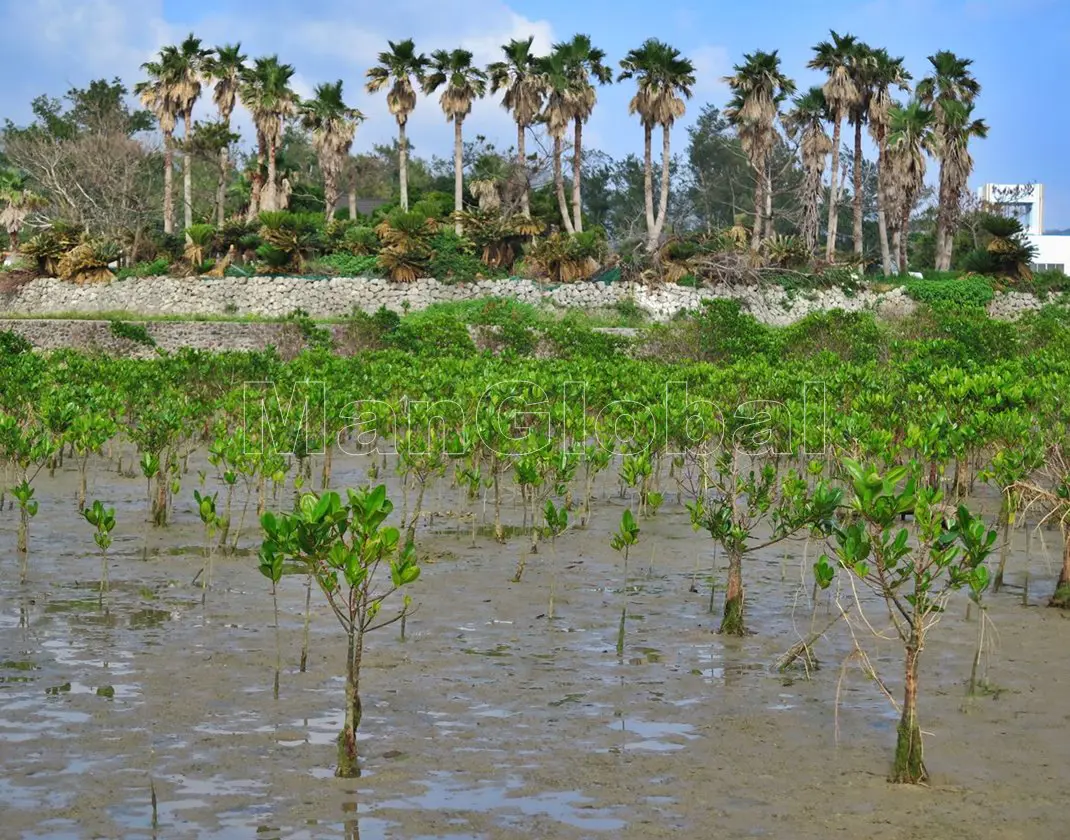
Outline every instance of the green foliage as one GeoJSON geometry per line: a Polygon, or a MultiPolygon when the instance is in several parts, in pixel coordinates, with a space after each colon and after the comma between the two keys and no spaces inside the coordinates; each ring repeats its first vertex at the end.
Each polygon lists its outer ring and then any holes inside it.
{"type": "Polygon", "coordinates": [[[770,354],[777,348],[774,332],[751,315],[743,312],[739,301],[719,299],[705,301],[703,311],[695,316],[698,329],[698,351],[701,358],[710,361],[728,361],[750,357],[770,354]]]}
{"type": "Polygon", "coordinates": [[[166,257],[162,257],[150,262],[142,262],[132,266],[121,268],[116,272],[116,279],[121,280],[132,278],[142,278],[163,276],[167,275],[170,270],[170,263],[166,257]]]}
{"type": "Polygon", "coordinates": [[[327,350],[332,349],[332,337],[329,329],[319,326],[306,311],[299,308],[294,310],[286,317],[285,321],[295,326],[310,349],[327,350]]]}
{"type": "Polygon", "coordinates": [[[778,338],[784,355],[791,357],[805,357],[824,352],[833,352],[846,362],[863,363],[878,359],[883,343],[883,336],[872,312],[848,312],[836,309],[826,312],[813,312],[798,322],[783,329],[778,338]]]}
{"type": "Polygon", "coordinates": [[[113,318],[109,323],[110,333],[117,338],[128,340],[149,347],[156,347],[157,343],[149,333],[145,325],[136,323],[126,322],[113,318]]]}
{"type": "Polygon", "coordinates": [[[31,354],[33,347],[31,342],[19,334],[11,330],[0,331],[0,357],[4,357],[15,356],[21,354],[31,354]]]}
{"type": "Polygon", "coordinates": [[[944,304],[961,307],[985,307],[995,297],[991,281],[984,277],[967,275],[955,278],[939,279],[911,279],[905,286],[907,294],[916,301],[929,304],[944,304]]]}
{"type": "Polygon", "coordinates": [[[419,355],[467,355],[475,352],[475,346],[466,326],[452,317],[426,310],[414,313],[402,319],[396,329],[384,337],[387,346],[419,355]]]}
{"type": "Polygon", "coordinates": [[[431,240],[432,253],[428,265],[428,274],[443,283],[469,282],[476,279],[496,276],[501,277],[507,276],[504,271],[495,271],[487,267],[476,253],[476,245],[464,237],[458,237],[452,229],[442,228],[431,240]]]}
{"type": "Polygon", "coordinates": [[[319,258],[309,265],[311,271],[332,276],[351,277],[374,277],[381,276],[382,272],[377,255],[356,255],[344,252],[336,252],[319,258]]]}

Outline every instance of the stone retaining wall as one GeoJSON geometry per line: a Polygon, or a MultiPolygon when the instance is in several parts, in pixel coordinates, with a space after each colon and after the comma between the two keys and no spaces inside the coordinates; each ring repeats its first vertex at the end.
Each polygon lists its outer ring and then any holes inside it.
{"type": "MultiPolygon", "coordinates": [[[[0,314],[48,316],[66,313],[88,314],[120,311],[150,315],[190,315],[282,317],[299,308],[318,318],[344,317],[357,308],[371,313],[382,305],[399,312],[422,309],[434,303],[498,296],[538,304],[589,309],[608,307],[628,298],[658,321],[668,320],[681,311],[700,309],[703,299],[728,298],[739,300],[759,321],[777,326],[795,322],[812,312],[838,308],[850,311],[870,309],[887,318],[908,315],[916,306],[901,287],[883,293],[864,291],[850,296],[840,289],[790,293],[777,286],[757,288],[720,286],[698,290],[674,285],[648,287],[631,283],[581,283],[549,287],[525,279],[491,280],[451,285],[427,278],[407,285],[369,278],[314,279],[283,277],[254,277],[250,278],[135,278],[104,284],[80,286],[50,278],[37,278],[0,297],[0,314]]],[[[998,295],[988,308],[993,317],[1010,319],[1042,305],[1032,294],[1009,293],[998,295]]]]}

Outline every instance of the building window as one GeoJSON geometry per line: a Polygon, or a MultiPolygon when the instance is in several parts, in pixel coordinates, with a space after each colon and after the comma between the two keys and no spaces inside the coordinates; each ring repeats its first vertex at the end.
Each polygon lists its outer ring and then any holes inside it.
{"type": "Polygon", "coordinates": [[[1033,265],[1033,270],[1039,272],[1054,271],[1065,272],[1065,264],[1045,263],[1038,263],[1033,265]]]}

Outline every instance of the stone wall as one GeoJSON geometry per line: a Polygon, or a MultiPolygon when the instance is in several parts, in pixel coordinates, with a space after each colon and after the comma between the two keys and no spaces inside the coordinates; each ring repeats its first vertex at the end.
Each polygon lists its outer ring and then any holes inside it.
{"type": "MultiPolygon", "coordinates": [[[[433,303],[497,296],[510,297],[529,303],[590,309],[610,306],[629,298],[656,320],[668,320],[678,312],[699,309],[704,298],[736,298],[760,321],[778,326],[792,323],[812,312],[838,308],[850,311],[870,309],[887,318],[908,315],[916,306],[901,287],[885,292],[864,291],[850,296],[840,289],[790,294],[777,286],[759,288],[720,286],[698,290],[674,285],[648,287],[631,283],[581,283],[551,287],[524,279],[491,280],[451,285],[427,278],[405,285],[379,279],[355,278],[314,279],[282,277],[254,277],[250,278],[135,278],[104,284],[80,286],[50,278],[38,278],[0,296],[0,314],[48,316],[69,313],[89,314],[121,311],[155,316],[190,315],[282,317],[299,308],[318,318],[344,317],[356,309],[372,312],[382,306],[398,311],[422,309],[433,303]]],[[[1010,293],[998,295],[988,308],[994,317],[1011,318],[1042,305],[1033,295],[1010,293]]]]}

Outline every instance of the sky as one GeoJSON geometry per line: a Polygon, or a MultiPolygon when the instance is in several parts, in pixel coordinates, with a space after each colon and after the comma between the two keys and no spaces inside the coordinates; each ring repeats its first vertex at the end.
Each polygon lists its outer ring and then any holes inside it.
{"type": "MultiPolygon", "coordinates": [[[[756,0],[746,3],[717,0],[539,0],[391,0],[371,3],[359,0],[0,0],[0,79],[0,116],[22,124],[30,119],[30,100],[41,93],[58,96],[95,78],[119,76],[130,88],[142,76],[139,69],[163,44],[176,43],[192,31],[210,45],[240,41],[251,56],[275,53],[296,67],[295,88],[308,97],[317,83],[343,79],[347,100],[365,113],[353,151],[391,140],[397,130],[382,96],[363,92],[364,73],[388,41],[413,37],[420,51],[465,46],[483,64],[500,58],[500,44],[533,34],[538,52],[578,32],[588,33],[613,64],[650,36],[670,42],[694,62],[698,76],[693,99],[673,138],[677,151],[686,145],[685,129],[706,102],[722,107],[728,95],[722,79],[747,51],[779,49],[785,71],[803,88],[821,82],[821,75],[806,69],[814,44],[827,37],[829,29],[852,33],[901,57],[916,79],[926,75],[927,56],[942,48],[973,59],[982,90],[976,112],[990,124],[990,137],[973,145],[976,166],[971,183],[1044,183],[1046,229],[1070,228],[1070,173],[1064,148],[1070,135],[1070,110],[1057,74],[1070,54],[1070,4],[1064,0],[756,0]]],[[[586,143],[617,157],[643,150],[640,124],[626,112],[633,86],[627,82],[599,89],[599,103],[585,133],[586,143]]],[[[435,100],[422,99],[408,125],[415,154],[449,156],[453,135],[435,100]]],[[[477,104],[465,125],[466,137],[483,134],[502,149],[515,142],[515,128],[498,102],[490,98],[477,104]]],[[[213,118],[211,103],[205,98],[194,118],[213,118]]]]}

